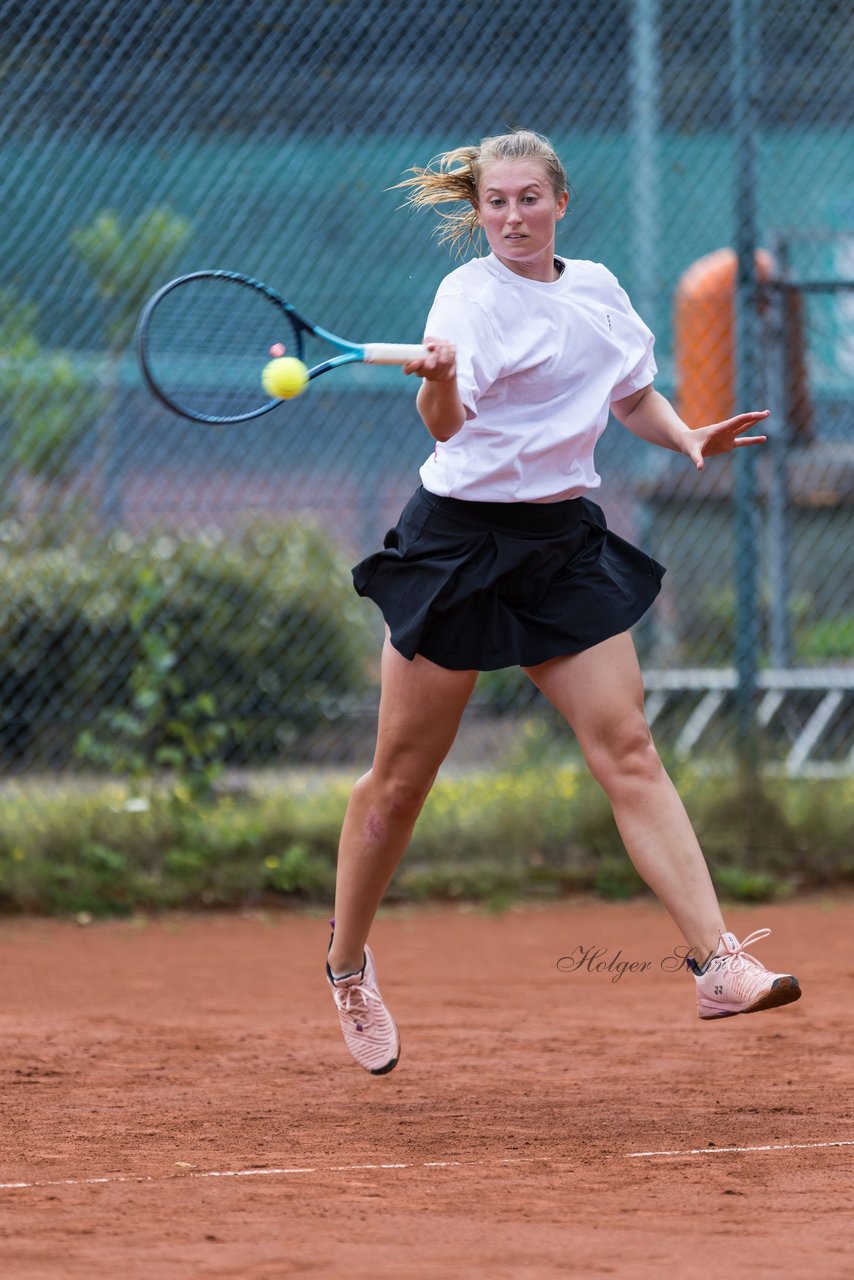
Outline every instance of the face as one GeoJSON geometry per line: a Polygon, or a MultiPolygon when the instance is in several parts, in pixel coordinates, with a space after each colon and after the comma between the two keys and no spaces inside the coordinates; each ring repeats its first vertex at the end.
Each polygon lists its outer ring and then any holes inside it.
{"type": "Polygon", "coordinates": [[[511,271],[533,279],[550,280],[554,278],[554,244],[556,223],[564,216],[568,201],[568,192],[555,196],[548,170],[542,161],[533,159],[491,161],[484,165],[480,176],[477,213],[491,250],[511,271]]]}

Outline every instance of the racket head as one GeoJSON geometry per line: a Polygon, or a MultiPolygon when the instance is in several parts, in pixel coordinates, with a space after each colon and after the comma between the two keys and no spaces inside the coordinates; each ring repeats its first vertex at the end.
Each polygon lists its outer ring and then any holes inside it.
{"type": "Polygon", "coordinates": [[[303,321],[284,299],[264,283],[236,272],[214,270],[193,272],[167,283],[146,303],[137,326],[136,345],[140,366],[148,387],[161,403],[181,416],[202,424],[224,424],[244,422],[265,414],[283,402],[279,399],[271,399],[262,386],[262,372],[277,344],[283,345],[288,355],[303,360],[303,321]]]}

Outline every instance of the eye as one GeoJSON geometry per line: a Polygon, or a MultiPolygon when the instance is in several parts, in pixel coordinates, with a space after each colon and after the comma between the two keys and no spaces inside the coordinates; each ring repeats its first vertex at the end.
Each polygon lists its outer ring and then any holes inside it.
{"type": "Polygon", "coordinates": [[[496,197],[491,197],[488,203],[493,207],[499,207],[503,202],[502,198],[496,197]]]}

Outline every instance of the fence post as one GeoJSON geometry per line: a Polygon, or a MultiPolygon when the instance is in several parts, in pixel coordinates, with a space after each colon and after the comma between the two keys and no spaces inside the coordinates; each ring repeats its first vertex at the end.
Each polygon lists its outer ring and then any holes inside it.
{"type": "Polygon", "coordinates": [[[660,180],[658,159],[660,63],[658,49],[659,0],[633,0],[631,49],[632,89],[631,127],[633,140],[631,171],[633,179],[632,213],[634,242],[632,296],[637,311],[653,331],[657,333],[658,241],[660,224],[658,202],[660,180]]]}
{"type": "MultiPolygon", "coordinates": [[[[732,134],[735,175],[735,245],[737,256],[734,351],[735,401],[738,412],[759,407],[759,354],[758,295],[755,260],[758,239],[756,200],[758,184],[757,150],[759,77],[757,0],[731,0],[732,134]]],[[[758,573],[759,541],[757,459],[754,449],[739,451],[734,458],[736,627],[735,656],[737,675],[737,741],[740,764],[751,776],[759,764],[754,711],[759,656],[758,573]]]]}
{"type": "Polygon", "coordinates": [[[768,406],[772,411],[769,429],[765,537],[765,550],[768,580],[769,657],[772,668],[779,670],[789,667],[792,660],[792,641],[790,612],[791,576],[790,562],[788,456],[794,429],[792,421],[795,411],[787,391],[791,372],[787,366],[787,313],[790,309],[786,286],[787,272],[787,249],[784,237],[778,234],[772,246],[777,267],[777,277],[766,290],[764,334],[767,347],[767,384],[768,406]]]}

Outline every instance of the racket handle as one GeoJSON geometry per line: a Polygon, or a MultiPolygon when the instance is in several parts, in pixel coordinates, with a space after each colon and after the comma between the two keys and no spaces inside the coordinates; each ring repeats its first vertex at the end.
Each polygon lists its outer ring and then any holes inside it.
{"type": "Polygon", "coordinates": [[[370,343],[363,346],[363,359],[365,363],[384,365],[402,365],[410,361],[422,358],[427,353],[422,345],[412,344],[370,343]]]}

